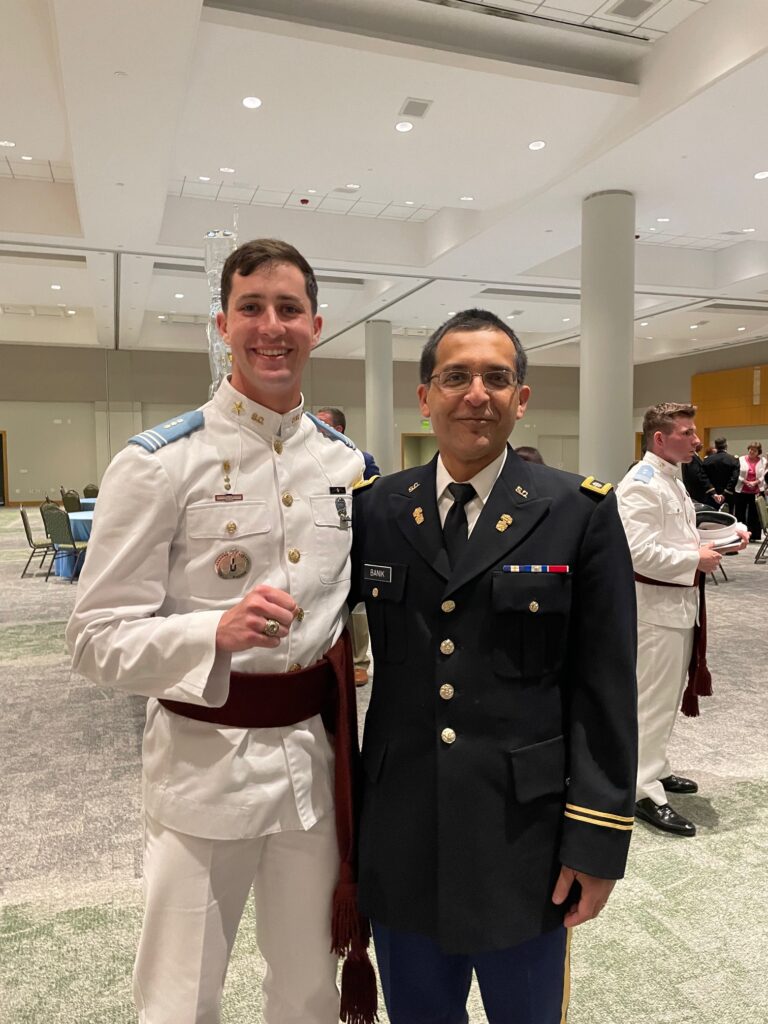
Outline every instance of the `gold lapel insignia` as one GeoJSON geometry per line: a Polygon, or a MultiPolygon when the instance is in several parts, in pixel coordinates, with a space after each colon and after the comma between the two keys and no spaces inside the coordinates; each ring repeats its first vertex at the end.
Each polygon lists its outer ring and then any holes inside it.
{"type": "Polygon", "coordinates": [[[501,515],[495,527],[497,531],[502,532],[506,531],[513,522],[513,517],[506,513],[501,515]]]}
{"type": "Polygon", "coordinates": [[[242,401],[237,401],[233,403],[233,410],[236,414],[240,415],[243,411],[244,407],[242,401]]]}
{"type": "Polygon", "coordinates": [[[412,492],[420,486],[420,482],[417,481],[410,486],[408,488],[408,492],[411,493],[412,492]]]}
{"type": "Polygon", "coordinates": [[[528,498],[528,492],[519,485],[515,487],[515,492],[520,495],[524,498],[528,498]]]}
{"type": "Polygon", "coordinates": [[[417,525],[421,525],[424,521],[424,515],[422,507],[419,506],[414,509],[412,513],[414,519],[417,525]]]}

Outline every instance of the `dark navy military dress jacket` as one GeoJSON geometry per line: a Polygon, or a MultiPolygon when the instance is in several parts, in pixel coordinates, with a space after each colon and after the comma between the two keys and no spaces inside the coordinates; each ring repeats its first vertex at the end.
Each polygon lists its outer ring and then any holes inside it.
{"type": "Polygon", "coordinates": [[[636,758],[636,616],[632,566],[613,492],[604,495],[585,487],[580,477],[523,461],[508,448],[507,460],[456,567],[449,566],[436,503],[435,462],[373,481],[354,494],[353,601],[365,601],[373,647],[374,679],[363,744],[364,783],[359,872],[361,910],[384,925],[433,937],[446,953],[473,953],[506,948],[560,925],[565,912],[550,901],[561,863],[597,877],[618,878],[623,874],[633,822],[636,758]],[[567,572],[518,571],[523,566],[567,566],[567,572]]]}

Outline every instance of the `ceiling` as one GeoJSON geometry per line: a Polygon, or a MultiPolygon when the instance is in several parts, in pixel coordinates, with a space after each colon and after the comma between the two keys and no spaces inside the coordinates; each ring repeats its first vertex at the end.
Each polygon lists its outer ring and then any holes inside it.
{"type": "Polygon", "coordinates": [[[209,299],[202,244],[208,230],[234,229],[241,241],[264,234],[286,238],[303,250],[319,273],[324,332],[316,358],[364,358],[366,319],[391,319],[396,359],[417,360],[425,336],[454,310],[480,304],[509,319],[537,365],[578,365],[581,207],[585,195],[604,189],[629,189],[637,202],[635,361],[639,363],[768,339],[768,174],[768,156],[762,103],[768,84],[768,4],[763,0],[445,0],[147,0],[111,5],[99,0],[0,0],[0,343],[205,352],[209,299]],[[262,99],[257,110],[242,106],[247,95],[262,99]],[[410,132],[394,130],[400,120],[413,123],[410,132]]]}

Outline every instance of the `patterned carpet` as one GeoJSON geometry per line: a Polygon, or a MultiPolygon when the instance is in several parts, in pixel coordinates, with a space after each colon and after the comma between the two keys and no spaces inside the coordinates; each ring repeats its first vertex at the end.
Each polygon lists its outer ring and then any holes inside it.
{"type": "MultiPolygon", "coordinates": [[[[0,1020],[5,1024],[127,1024],[136,1020],[130,997],[130,972],[141,919],[139,757],[144,702],[92,686],[70,674],[61,634],[77,589],[59,579],[18,578],[27,556],[19,511],[0,510],[0,656],[2,723],[0,798],[0,1020]]],[[[620,884],[601,919],[576,930],[573,942],[573,993],[569,1024],[764,1024],[768,1019],[768,760],[768,694],[765,643],[760,634],[768,591],[768,565],[755,566],[749,553],[725,560],[731,582],[709,587],[710,661],[716,688],[699,720],[680,719],[674,738],[674,769],[700,781],[700,795],[673,801],[701,827],[696,840],[680,840],[637,826],[626,880],[620,884]]],[[[248,912],[241,927],[227,985],[223,1020],[230,1024],[258,1024],[260,963],[255,947],[253,916],[248,912]]],[[[486,1020],[473,991],[470,1021],[486,1020]]],[[[358,691],[363,715],[368,688],[358,691]]]]}

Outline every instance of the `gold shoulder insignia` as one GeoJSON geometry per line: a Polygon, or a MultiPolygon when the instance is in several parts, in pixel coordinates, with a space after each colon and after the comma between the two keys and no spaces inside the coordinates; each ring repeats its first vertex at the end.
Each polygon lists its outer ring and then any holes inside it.
{"type": "Polygon", "coordinates": [[[354,483],[352,488],[353,492],[366,488],[371,485],[377,480],[379,479],[379,475],[375,475],[368,479],[361,479],[354,483]]]}
{"type": "Polygon", "coordinates": [[[609,482],[604,482],[597,479],[593,476],[587,476],[581,484],[579,488],[593,494],[597,494],[601,496],[605,496],[613,489],[613,485],[609,482]]]}

